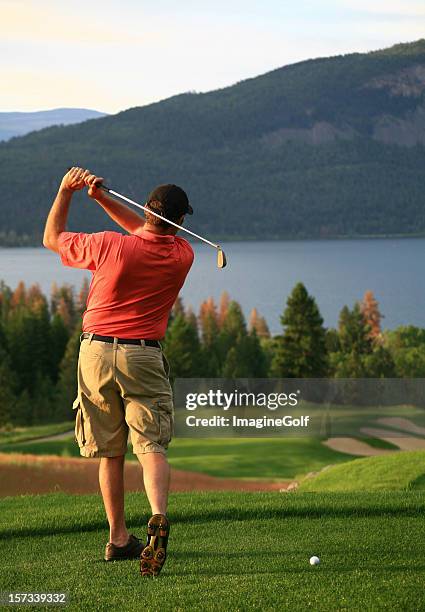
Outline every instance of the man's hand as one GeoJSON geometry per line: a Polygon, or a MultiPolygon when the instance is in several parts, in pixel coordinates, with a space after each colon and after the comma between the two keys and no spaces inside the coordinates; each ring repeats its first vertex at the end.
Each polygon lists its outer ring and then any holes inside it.
{"type": "Polygon", "coordinates": [[[86,177],[90,175],[89,170],[85,170],[79,167],[72,167],[65,175],[62,180],[60,188],[61,190],[70,191],[75,191],[83,189],[85,185],[85,181],[86,177]]]}
{"type": "Polygon", "coordinates": [[[72,167],[63,178],[57,195],[54,202],[47,219],[44,233],[43,242],[44,246],[52,251],[59,252],[59,247],[58,242],[60,234],[65,231],[68,214],[71,201],[74,192],[82,189],[85,185],[84,179],[91,172],[78,167],[72,167]]]}
{"type": "Polygon", "coordinates": [[[88,196],[94,199],[97,201],[102,194],[102,190],[100,189],[100,185],[104,181],[103,177],[99,177],[93,174],[89,174],[84,177],[84,182],[88,187],[88,196]]]}

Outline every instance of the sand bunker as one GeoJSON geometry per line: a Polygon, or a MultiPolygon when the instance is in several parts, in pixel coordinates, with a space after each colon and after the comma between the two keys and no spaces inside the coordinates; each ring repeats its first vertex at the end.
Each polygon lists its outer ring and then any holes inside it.
{"type": "Polygon", "coordinates": [[[330,438],[323,442],[324,445],[338,452],[359,456],[373,456],[387,454],[395,451],[372,447],[366,443],[354,438],[346,437],[336,437],[334,438],[330,438]]]}

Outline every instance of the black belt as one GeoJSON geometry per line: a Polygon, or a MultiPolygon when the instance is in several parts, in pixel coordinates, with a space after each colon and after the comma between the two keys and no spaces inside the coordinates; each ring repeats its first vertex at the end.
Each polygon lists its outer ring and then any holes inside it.
{"type": "MultiPolygon", "coordinates": [[[[116,343],[120,344],[143,345],[152,347],[161,348],[160,344],[157,340],[145,339],[136,339],[118,338],[116,343]]],[[[110,343],[114,343],[114,337],[95,334],[91,334],[86,332],[81,334],[81,340],[86,339],[90,339],[110,343]]]]}

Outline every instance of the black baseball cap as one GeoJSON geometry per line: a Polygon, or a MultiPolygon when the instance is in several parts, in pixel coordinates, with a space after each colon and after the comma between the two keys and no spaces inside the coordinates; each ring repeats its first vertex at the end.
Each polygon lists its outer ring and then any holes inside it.
{"type": "Polygon", "coordinates": [[[163,216],[172,220],[178,219],[180,217],[184,214],[193,214],[193,209],[189,203],[188,196],[182,188],[174,184],[163,184],[155,188],[149,195],[147,200],[147,204],[154,201],[158,201],[161,203],[162,213],[163,216]]]}

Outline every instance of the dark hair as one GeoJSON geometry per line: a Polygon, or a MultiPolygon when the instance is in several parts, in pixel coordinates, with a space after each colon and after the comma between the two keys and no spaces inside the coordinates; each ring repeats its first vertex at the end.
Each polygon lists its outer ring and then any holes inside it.
{"type": "MultiPolygon", "coordinates": [[[[167,228],[172,227],[172,225],[160,219],[153,215],[152,215],[145,211],[145,215],[146,221],[150,224],[166,229],[167,228]]],[[[146,207],[151,209],[162,216],[165,216],[164,206],[161,202],[157,201],[151,201],[146,204],[146,207]]],[[[179,217],[173,218],[171,216],[167,217],[172,221],[176,222],[182,215],[177,216],[179,217]]]]}

